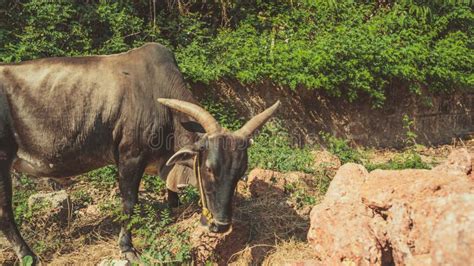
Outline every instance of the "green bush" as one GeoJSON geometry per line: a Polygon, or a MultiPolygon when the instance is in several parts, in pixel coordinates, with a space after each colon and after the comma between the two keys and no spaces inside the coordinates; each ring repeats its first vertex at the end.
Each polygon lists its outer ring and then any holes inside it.
{"type": "Polygon", "coordinates": [[[421,0],[385,1],[346,0],[342,1],[325,0],[283,1],[196,1],[181,5],[179,1],[156,1],[156,12],[152,12],[152,2],[144,0],[111,2],[103,0],[97,1],[47,1],[31,0],[16,4],[10,1],[0,0],[4,15],[0,21],[0,60],[8,62],[41,57],[88,54],[106,54],[124,51],[148,41],[155,41],[163,43],[175,51],[178,62],[185,76],[191,81],[208,83],[228,78],[236,79],[243,83],[254,83],[266,80],[291,88],[301,87],[324,90],[330,95],[344,97],[351,101],[364,94],[372,98],[374,106],[382,105],[386,96],[386,91],[407,88],[414,94],[443,92],[449,93],[455,90],[474,90],[473,68],[474,64],[473,37],[474,14],[469,1],[421,0]]]}
{"type": "Polygon", "coordinates": [[[164,194],[166,191],[166,181],[164,181],[161,177],[157,176],[153,176],[145,174],[142,180],[143,180],[145,189],[151,192],[153,192],[157,194],[164,194]]]}
{"type": "Polygon", "coordinates": [[[234,131],[242,127],[243,123],[242,119],[238,118],[237,112],[233,105],[229,103],[224,103],[218,102],[210,98],[205,99],[200,102],[210,114],[211,113],[221,126],[226,128],[232,131],[234,131]]]}

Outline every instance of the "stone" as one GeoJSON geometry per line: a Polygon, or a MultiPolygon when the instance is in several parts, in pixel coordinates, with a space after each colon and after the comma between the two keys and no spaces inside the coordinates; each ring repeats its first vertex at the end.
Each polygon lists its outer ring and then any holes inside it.
{"type": "Polygon", "coordinates": [[[467,149],[463,148],[452,151],[447,160],[432,170],[446,172],[453,174],[467,174],[472,171],[473,159],[472,155],[468,151],[467,149]]]}
{"type": "Polygon", "coordinates": [[[364,167],[357,164],[350,163],[342,166],[337,173],[330,185],[325,198],[321,204],[315,206],[310,213],[311,225],[308,235],[308,241],[313,247],[318,257],[323,258],[323,264],[337,265],[344,261],[359,264],[373,264],[381,261],[381,253],[377,247],[378,243],[376,237],[372,235],[369,229],[369,223],[372,215],[359,201],[359,196],[362,185],[368,176],[368,172],[364,167]]]}
{"type": "Polygon", "coordinates": [[[474,235],[471,228],[474,228],[474,183],[470,177],[472,170],[472,157],[465,149],[454,150],[445,162],[431,170],[376,170],[368,173],[363,166],[355,164],[346,164],[341,167],[334,178],[323,201],[312,209],[310,216],[311,222],[308,239],[318,257],[327,265],[346,263],[353,265],[474,265],[474,235]]]}
{"type": "Polygon", "coordinates": [[[68,220],[71,202],[69,196],[65,190],[58,191],[49,193],[40,193],[32,195],[28,200],[28,205],[30,210],[35,210],[45,214],[49,214],[52,216],[56,217],[59,221],[64,222],[68,220]]]}

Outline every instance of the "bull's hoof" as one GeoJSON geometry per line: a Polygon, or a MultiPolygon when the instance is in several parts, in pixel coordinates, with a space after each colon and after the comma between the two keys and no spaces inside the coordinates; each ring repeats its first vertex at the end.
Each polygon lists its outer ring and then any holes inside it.
{"type": "Polygon", "coordinates": [[[130,264],[135,265],[142,265],[140,260],[139,256],[136,251],[130,250],[131,251],[122,252],[122,257],[130,263],[130,264]]]}

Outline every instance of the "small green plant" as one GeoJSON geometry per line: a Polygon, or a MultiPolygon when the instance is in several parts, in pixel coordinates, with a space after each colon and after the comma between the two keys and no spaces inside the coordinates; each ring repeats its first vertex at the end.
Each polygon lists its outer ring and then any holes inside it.
{"type": "Polygon", "coordinates": [[[189,244],[189,237],[188,233],[180,230],[172,223],[173,220],[169,209],[167,208],[161,210],[152,204],[144,204],[135,207],[134,212],[135,214],[131,217],[129,225],[143,246],[141,258],[146,265],[165,264],[179,264],[191,260],[191,248],[189,244]]]}
{"type": "Polygon", "coordinates": [[[410,118],[407,114],[404,114],[402,118],[403,123],[403,127],[406,131],[405,136],[406,137],[404,141],[407,146],[412,146],[416,145],[416,141],[417,135],[414,131],[415,123],[415,121],[411,119],[410,118]]]}
{"type": "Polygon", "coordinates": [[[147,191],[153,192],[160,195],[164,194],[166,190],[166,183],[163,179],[158,176],[154,176],[145,174],[143,177],[144,186],[147,191]]]}
{"type": "Polygon", "coordinates": [[[30,256],[26,256],[22,258],[22,260],[21,265],[24,266],[32,266],[34,261],[33,259],[34,258],[30,256]]]}
{"type": "Polygon", "coordinates": [[[335,174],[335,170],[331,170],[327,168],[323,167],[318,169],[317,169],[314,174],[314,182],[315,182],[314,186],[319,195],[325,195],[328,189],[333,177],[335,174]]]}
{"type": "Polygon", "coordinates": [[[198,201],[200,197],[199,192],[197,188],[192,186],[186,186],[182,192],[180,194],[180,202],[183,204],[188,204],[193,203],[198,201]]]}
{"type": "Polygon", "coordinates": [[[99,203],[98,206],[99,211],[104,215],[109,215],[116,218],[118,220],[120,220],[122,215],[122,210],[120,201],[117,197],[112,199],[108,199],[99,203]]]}
{"type": "Polygon", "coordinates": [[[329,152],[338,157],[342,164],[350,162],[357,163],[361,163],[363,157],[361,152],[350,147],[348,140],[341,139],[334,136],[328,133],[324,132],[319,132],[322,139],[326,144],[329,152]]]}
{"type": "Polygon", "coordinates": [[[386,163],[378,163],[374,164],[370,162],[365,163],[365,167],[370,171],[377,169],[391,170],[414,169],[431,169],[432,165],[423,161],[422,157],[418,153],[417,149],[421,145],[417,145],[416,142],[417,135],[414,131],[415,125],[415,121],[406,114],[404,114],[402,118],[403,127],[406,131],[405,135],[404,142],[407,147],[406,150],[401,153],[396,155],[386,163]]]}
{"type": "Polygon", "coordinates": [[[16,223],[21,226],[24,222],[29,222],[32,216],[32,212],[28,207],[28,200],[30,196],[37,192],[35,183],[29,178],[26,175],[22,174],[18,176],[19,185],[14,191],[12,200],[15,219],[16,223]]]}
{"type": "Polygon", "coordinates": [[[75,205],[81,205],[85,206],[93,203],[93,199],[92,197],[87,191],[83,190],[77,190],[72,193],[71,196],[72,201],[75,202],[75,205]]]}
{"type": "Polygon", "coordinates": [[[114,166],[107,166],[90,172],[85,175],[86,178],[91,182],[94,187],[101,188],[110,188],[114,186],[115,185],[118,174],[117,168],[114,166]]]}
{"type": "Polygon", "coordinates": [[[301,188],[292,192],[291,196],[295,201],[297,205],[298,208],[300,208],[304,206],[312,206],[316,204],[316,198],[310,194],[304,189],[301,189],[301,188]]]}

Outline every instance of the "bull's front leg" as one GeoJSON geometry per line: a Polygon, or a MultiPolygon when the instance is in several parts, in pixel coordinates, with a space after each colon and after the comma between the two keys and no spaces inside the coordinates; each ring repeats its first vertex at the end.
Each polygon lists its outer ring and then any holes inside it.
{"type": "Polygon", "coordinates": [[[118,167],[119,173],[119,186],[123,207],[123,212],[126,217],[122,223],[122,226],[119,238],[119,246],[124,257],[131,262],[138,262],[139,260],[138,256],[132,244],[132,237],[131,230],[128,225],[133,212],[134,207],[138,202],[138,191],[141,178],[144,172],[143,160],[141,158],[126,156],[121,157],[118,167]]]}
{"type": "Polygon", "coordinates": [[[37,263],[37,258],[26,243],[20,233],[15,223],[12,207],[12,187],[10,174],[10,170],[13,154],[12,150],[6,150],[1,147],[6,145],[0,138],[0,230],[6,237],[12,246],[18,258],[22,260],[29,255],[37,263]]]}

